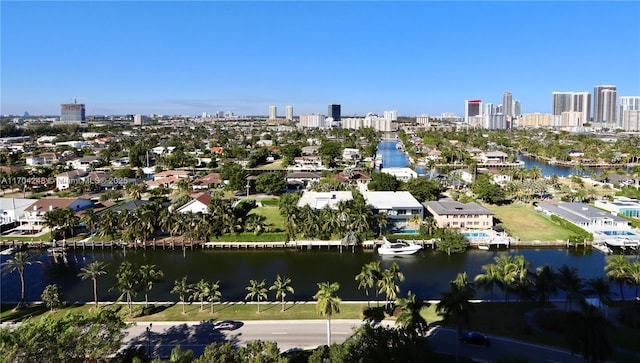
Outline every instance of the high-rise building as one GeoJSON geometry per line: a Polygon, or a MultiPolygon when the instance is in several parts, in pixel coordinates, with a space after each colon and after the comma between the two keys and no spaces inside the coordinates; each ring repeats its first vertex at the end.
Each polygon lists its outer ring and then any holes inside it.
{"type": "Polygon", "coordinates": [[[515,117],[519,117],[521,114],[522,116],[521,103],[519,100],[516,100],[514,103],[514,108],[513,112],[515,117]]]}
{"type": "Polygon", "coordinates": [[[481,115],[482,111],[482,101],[480,100],[465,100],[465,122],[468,123],[470,122],[470,117],[478,116],[481,115]]]}
{"type": "Polygon", "coordinates": [[[304,114],[300,115],[300,121],[299,126],[303,128],[327,128],[326,121],[326,116],[316,113],[314,114],[304,114]]]}
{"type": "Polygon", "coordinates": [[[503,114],[508,117],[510,117],[514,115],[513,110],[513,104],[512,93],[510,92],[504,92],[502,106],[503,104],[503,114]]]}
{"type": "Polygon", "coordinates": [[[391,121],[397,121],[398,115],[398,111],[396,110],[392,110],[388,111],[384,111],[384,118],[391,121]]]}
{"type": "Polygon", "coordinates": [[[58,124],[73,124],[86,125],[85,104],[71,103],[69,104],[61,104],[61,116],[58,124]]]}
{"type": "Polygon", "coordinates": [[[269,119],[277,119],[277,106],[273,105],[269,106],[269,119]]]}
{"type": "Polygon", "coordinates": [[[293,119],[293,106],[286,106],[286,120],[288,121],[292,121],[293,119]]]}
{"type": "Polygon", "coordinates": [[[625,110],[623,113],[623,121],[622,128],[626,131],[640,131],[640,110],[625,110]]]}
{"type": "Polygon", "coordinates": [[[590,115],[591,95],[587,92],[552,92],[553,99],[552,104],[552,115],[551,126],[561,126],[562,122],[562,112],[580,112],[581,114],[579,121],[580,125],[590,121],[590,115]]]}
{"type": "Polygon", "coordinates": [[[341,105],[339,104],[329,104],[328,107],[328,117],[332,117],[334,121],[341,121],[341,105]]]}
{"type": "Polygon", "coordinates": [[[495,107],[493,103],[486,103],[484,106],[485,111],[484,112],[485,115],[492,115],[496,113],[496,111],[495,107]]]}
{"type": "Polygon", "coordinates": [[[615,117],[616,106],[616,97],[617,95],[616,86],[612,85],[602,85],[594,87],[594,115],[593,123],[611,123],[617,121],[615,117]]]}
{"type": "Polygon", "coordinates": [[[622,128],[623,124],[623,117],[625,111],[633,111],[640,110],[640,96],[621,96],[618,111],[618,122],[617,126],[622,128]]]}

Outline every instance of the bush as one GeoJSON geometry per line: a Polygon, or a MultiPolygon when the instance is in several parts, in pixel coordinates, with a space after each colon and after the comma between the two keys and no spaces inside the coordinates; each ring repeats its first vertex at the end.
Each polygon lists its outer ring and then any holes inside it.
{"type": "Polygon", "coordinates": [[[570,231],[576,233],[578,239],[582,240],[593,241],[593,235],[585,230],[566,220],[556,215],[551,215],[551,220],[559,224],[570,231]]]}

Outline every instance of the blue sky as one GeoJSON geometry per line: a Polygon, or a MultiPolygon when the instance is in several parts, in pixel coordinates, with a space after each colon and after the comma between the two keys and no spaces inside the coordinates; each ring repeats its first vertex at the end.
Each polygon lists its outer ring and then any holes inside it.
{"type": "Polygon", "coordinates": [[[343,116],[397,109],[400,115],[438,114],[451,111],[463,115],[464,99],[479,99],[499,105],[506,90],[522,103],[523,112],[550,112],[552,91],[590,91],[599,84],[617,84],[619,96],[640,96],[640,2],[427,2],[229,2],[207,1],[186,2],[152,1],[97,2],[93,1],[37,2],[1,1],[0,114],[60,114],[59,105],[75,98],[86,104],[87,114],[197,114],[222,110],[244,115],[267,115],[269,105],[277,105],[282,116],[286,105],[293,105],[295,114],[315,112],[326,113],[328,103],[341,103],[343,116]]]}

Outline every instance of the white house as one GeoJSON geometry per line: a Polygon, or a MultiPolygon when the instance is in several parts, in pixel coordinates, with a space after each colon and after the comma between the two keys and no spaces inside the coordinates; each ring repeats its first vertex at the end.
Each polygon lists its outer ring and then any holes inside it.
{"type": "Polygon", "coordinates": [[[70,160],[67,161],[66,164],[74,169],[78,169],[86,171],[90,168],[92,164],[95,164],[100,162],[101,158],[100,156],[90,155],[92,156],[87,156],[70,160]]]}
{"type": "Polygon", "coordinates": [[[540,203],[538,209],[548,215],[556,215],[584,229],[589,232],[598,232],[629,231],[631,228],[629,221],[605,211],[593,207],[585,203],[575,203],[559,202],[557,206],[552,204],[540,203]]]}
{"type": "Polygon", "coordinates": [[[211,201],[211,195],[207,194],[208,193],[204,193],[190,201],[176,210],[176,212],[181,213],[207,213],[209,205],[211,201]]]}
{"type": "Polygon", "coordinates": [[[424,215],[424,208],[422,204],[412,196],[410,192],[404,191],[370,191],[362,193],[368,205],[373,209],[374,213],[382,213],[386,215],[389,224],[387,228],[402,230],[416,229],[420,226],[412,226],[409,221],[416,216],[422,219],[424,215]]]}
{"type": "Polygon", "coordinates": [[[0,198],[0,223],[1,225],[13,223],[23,216],[26,209],[37,201],[33,199],[15,198],[0,198]]]}
{"type": "Polygon", "coordinates": [[[25,160],[27,166],[49,166],[54,164],[58,162],[59,158],[55,153],[44,153],[37,155],[27,156],[25,160]]]}
{"type": "Polygon", "coordinates": [[[310,191],[305,191],[297,203],[297,207],[301,208],[308,205],[313,209],[318,210],[323,209],[326,205],[333,209],[336,209],[339,202],[344,201],[348,201],[353,199],[353,194],[349,191],[318,192],[310,191]]]}
{"type": "Polygon", "coordinates": [[[416,172],[410,168],[398,167],[392,167],[388,168],[381,168],[380,172],[392,175],[397,179],[401,181],[406,182],[413,178],[417,178],[418,176],[417,172],[416,172]]]}
{"type": "Polygon", "coordinates": [[[59,190],[63,190],[68,189],[74,184],[79,182],[83,180],[83,179],[87,174],[85,170],[74,170],[70,171],[64,172],[63,173],[56,175],[56,188],[59,190]]]}

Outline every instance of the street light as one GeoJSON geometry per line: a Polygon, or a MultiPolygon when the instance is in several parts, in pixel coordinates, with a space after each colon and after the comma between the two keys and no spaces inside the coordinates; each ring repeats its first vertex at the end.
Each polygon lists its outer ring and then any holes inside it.
{"type": "Polygon", "coordinates": [[[146,329],[147,337],[147,356],[150,360],[151,356],[151,347],[150,336],[152,325],[152,323],[149,323],[149,325],[146,329]]]}

